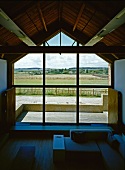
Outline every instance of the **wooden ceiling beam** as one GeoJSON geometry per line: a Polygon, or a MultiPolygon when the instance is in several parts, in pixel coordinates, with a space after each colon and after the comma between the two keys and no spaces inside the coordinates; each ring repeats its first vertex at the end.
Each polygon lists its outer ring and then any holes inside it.
{"type": "Polygon", "coordinates": [[[110,55],[114,56],[115,59],[119,59],[118,55],[117,57],[116,54],[113,53],[110,55]]]}
{"type": "Polygon", "coordinates": [[[117,55],[117,56],[116,55],[116,54],[112,54],[114,56],[115,56],[119,59],[125,59],[125,54],[117,54],[117,55]]]}
{"type": "Polygon", "coordinates": [[[96,54],[107,62],[112,64],[113,62],[114,64],[114,60],[115,61],[113,57],[111,55],[110,57],[106,55],[103,55],[102,53],[98,53],[96,54]]]}
{"type": "Polygon", "coordinates": [[[77,25],[82,14],[85,6],[85,4],[82,4],[82,5],[79,12],[74,25],[73,30],[74,32],[75,30],[77,25]]]}
{"type": "Polygon", "coordinates": [[[5,54],[4,59],[8,61],[10,63],[14,63],[22,58],[27,54],[25,53],[21,54],[5,54]]]}
{"type": "Polygon", "coordinates": [[[4,53],[2,53],[0,57],[2,60],[4,57],[4,53]]]}
{"type": "Polygon", "coordinates": [[[108,46],[104,47],[90,46],[27,46],[23,48],[19,47],[11,46],[6,47],[4,46],[0,46],[0,54],[4,53],[7,54],[7,53],[10,54],[15,54],[15,53],[19,54],[28,53],[26,54],[31,53],[93,53],[110,54],[112,53],[117,54],[125,54],[125,48],[121,46],[108,46]]]}
{"type": "Polygon", "coordinates": [[[45,20],[40,6],[40,1],[39,1],[37,6],[38,8],[38,9],[40,16],[41,19],[45,30],[47,31],[47,28],[45,20]]]}

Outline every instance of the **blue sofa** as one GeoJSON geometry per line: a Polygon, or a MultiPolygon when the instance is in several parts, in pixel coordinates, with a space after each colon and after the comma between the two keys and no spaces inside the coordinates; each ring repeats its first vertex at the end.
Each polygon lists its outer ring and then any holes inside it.
{"type": "Polygon", "coordinates": [[[67,163],[71,163],[75,162],[78,164],[82,163],[83,165],[84,163],[84,167],[89,165],[90,166],[86,168],[104,170],[125,170],[125,142],[120,135],[116,134],[112,134],[114,133],[110,130],[106,130],[100,129],[102,130],[96,129],[98,130],[92,129],[84,130],[71,130],[70,132],[70,136],[68,137],[64,137],[65,149],[65,159],[67,163]]]}

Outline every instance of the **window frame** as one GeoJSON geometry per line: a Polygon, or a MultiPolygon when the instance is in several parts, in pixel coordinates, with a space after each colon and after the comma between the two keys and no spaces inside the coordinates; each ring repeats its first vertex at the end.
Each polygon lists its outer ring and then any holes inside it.
{"type": "MultiPolygon", "coordinates": [[[[45,76],[46,72],[45,74],[46,57],[46,53],[43,53],[43,84],[41,85],[12,85],[13,87],[18,88],[18,87],[25,88],[33,88],[31,87],[36,88],[34,87],[38,88],[38,87],[43,89],[43,120],[42,124],[44,125],[49,124],[45,122],[45,89],[48,88],[61,88],[65,87],[70,88],[76,88],[77,93],[76,94],[76,123],[73,123],[74,125],[79,125],[84,124],[79,122],[79,89],[82,88],[111,88],[113,87],[112,74],[111,75],[111,85],[80,85],[79,80],[79,54],[81,53],[76,53],[76,70],[77,68],[76,75],[76,85],[49,85],[45,84],[45,76]]],[[[57,122],[56,124],[65,124],[66,123],[61,123],[57,122]]],[[[48,123],[50,124],[54,124],[56,123],[51,122],[53,123],[48,123]]],[[[79,46],[79,44],[77,41],[77,46],[79,46]]],[[[112,66],[111,68],[111,74],[112,72],[112,66]]],[[[45,43],[42,45],[45,46],[45,43]]],[[[85,123],[88,124],[92,124],[90,123],[85,123]]],[[[71,125],[72,123],[68,123],[71,125]]]]}

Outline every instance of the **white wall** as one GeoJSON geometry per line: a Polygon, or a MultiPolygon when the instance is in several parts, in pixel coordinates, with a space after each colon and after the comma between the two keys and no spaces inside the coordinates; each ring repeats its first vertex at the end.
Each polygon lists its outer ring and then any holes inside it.
{"type": "Polygon", "coordinates": [[[7,64],[6,60],[4,60],[0,59],[0,116],[1,114],[1,93],[5,90],[7,89],[7,64]]]}
{"type": "Polygon", "coordinates": [[[6,91],[7,85],[7,64],[6,60],[1,60],[0,58],[0,93],[4,91],[5,89],[6,91]]]}
{"type": "Polygon", "coordinates": [[[123,112],[122,117],[123,122],[125,125],[125,59],[121,59],[123,60],[119,60],[115,61],[114,68],[114,86],[115,90],[117,90],[121,92],[122,94],[122,114],[123,112]]]}

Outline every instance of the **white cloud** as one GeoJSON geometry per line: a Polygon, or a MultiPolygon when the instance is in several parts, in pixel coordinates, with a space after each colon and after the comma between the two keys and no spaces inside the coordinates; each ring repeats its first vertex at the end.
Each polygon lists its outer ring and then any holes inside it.
{"type": "MultiPolygon", "coordinates": [[[[76,54],[46,54],[46,68],[67,68],[76,67],[76,54]]],[[[42,54],[29,54],[27,55],[15,63],[15,68],[28,68],[37,67],[41,68],[43,67],[43,63],[42,54]]],[[[109,64],[102,59],[96,55],[94,54],[80,54],[79,63],[80,67],[107,67],[108,65],[109,64]]]]}
{"type": "Polygon", "coordinates": [[[42,56],[44,55],[41,54],[29,54],[23,57],[23,58],[19,60],[14,64],[15,68],[30,68],[35,67],[42,68],[43,66],[42,67],[43,60],[42,56]]]}
{"type": "Polygon", "coordinates": [[[84,66],[89,67],[107,67],[108,65],[108,63],[101,58],[95,54],[80,54],[80,67],[86,67],[84,66]]]}
{"type": "Polygon", "coordinates": [[[60,54],[62,55],[58,54],[47,54],[46,59],[46,67],[49,68],[65,68],[76,67],[76,60],[75,56],[77,55],[73,54],[60,54]]]}

